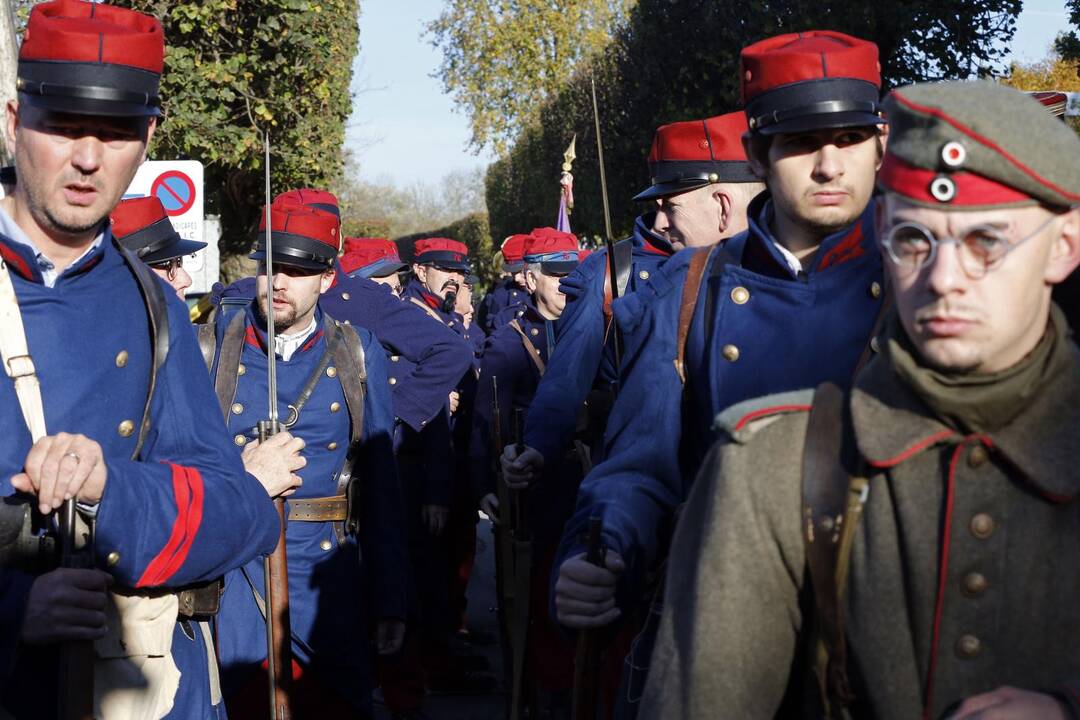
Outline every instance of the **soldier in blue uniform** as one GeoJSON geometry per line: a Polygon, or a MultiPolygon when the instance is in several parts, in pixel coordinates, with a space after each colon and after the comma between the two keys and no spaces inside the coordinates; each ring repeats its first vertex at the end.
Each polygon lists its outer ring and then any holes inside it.
{"type": "MultiPolygon", "coordinates": [[[[512,440],[514,411],[528,409],[556,344],[555,326],[566,305],[559,281],[579,265],[579,248],[576,236],[546,227],[531,234],[524,251],[526,287],[533,296],[523,315],[496,329],[486,342],[479,378],[472,427],[470,462],[474,500],[487,515],[499,521],[501,511],[496,494],[494,464],[502,448],[495,448],[493,428],[493,378],[497,380],[501,424],[498,430],[506,443],[512,440]]],[[[576,457],[567,457],[549,467],[542,484],[529,494],[526,507],[533,544],[532,593],[534,614],[530,643],[532,675],[543,705],[554,707],[567,699],[572,682],[574,647],[558,630],[547,611],[548,581],[562,526],[572,510],[581,469],[576,457]]]]}
{"type": "Polygon", "coordinates": [[[526,234],[515,234],[506,238],[501,245],[502,264],[501,268],[504,275],[496,286],[485,295],[476,314],[477,322],[486,334],[490,335],[494,330],[504,324],[498,321],[501,314],[506,308],[519,306],[530,302],[531,297],[525,286],[523,253],[525,244],[530,236],[526,234]]]}
{"type": "MultiPolygon", "coordinates": [[[[768,39],[743,49],[741,75],[750,131],[746,139],[748,160],[769,189],[750,204],[750,229],[714,252],[682,252],[655,274],[647,290],[616,304],[616,315],[627,340],[622,388],[604,438],[608,456],[582,483],[576,513],[565,531],[555,602],[561,622],[574,628],[611,624],[623,609],[639,604],[646,578],[663,558],[675,513],[713,437],[712,418],[721,410],[749,397],[809,387],[828,380],[847,383],[865,351],[882,304],[882,264],[876,241],[871,196],[887,130],[878,108],[880,79],[875,45],[835,32],[808,32],[768,39]],[[579,536],[591,516],[603,518],[608,569],[587,565],[579,536]],[[616,579],[623,592],[615,603],[616,579]]],[[[642,678],[636,678],[629,692],[637,696],[642,678]]],[[[633,657],[630,665],[644,667],[647,658],[633,657]]],[[[646,653],[651,642],[638,645],[646,653]]]]}
{"type": "Polygon", "coordinates": [[[182,258],[207,246],[205,242],[184,239],[176,232],[160,200],[156,196],[122,200],[111,215],[112,232],[117,241],[130,250],[171,286],[181,300],[185,299],[187,289],[192,283],[192,278],[183,267],[182,258]]]}
{"type": "MultiPolygon", "coordinates": [[[[270,208],[274,245],[273,310],[279,411],[289,432],[304,441],[302,485],[288,500],[287,549],[294,676],[293,703],[297,717],[323,717],[327,713],[367,716],[371,713],[371,650],[394,653],[402,644],[405,614],[405,552],[403,504],[392,451],[393,416],[384,353],[371,332],[338,321],[323,310],[318,300],[333,284],[339,240],[338,220],[330,213],[282,201],[270,208]]],[[[216,349],[213,372],[231,437],[238,447],[257,443],[257,423],[267,415],[266,274],[260,274],[256,299],[241,311],[219,315],[215,324],[216,349]]],[[[265,702],[265,673],[259,668],[267,656],[262,610],[264,581],[262,564],[253,562],[227,576],[217,628],[223,681],[232,715],[251,718],[265,702]]],[[[253,259],[265,259],[265,220],[253,259]]]]}
{"type": "Polygon", "coordinates": [[[485,335],[480,328],[466,327],[461,316],[456,311],[456,300],[466,276],[471,270],[468,260],[468,248],[464,243],[446,238],[425,238],[415,241],[412,267],[413,276],[405,287],[404,297],[426,311],[433,318],[452,328],[473,347],[476,358],[481,354],[485,335]]]}
{"type": "MultiPolygon", "coordinates": [[[[57,642],[96,640],[95,666],[77,670],[95,675],[96,717],[218,717],[224,713],[210,672],[213,650],[203,617],[187,615],[178,589],[213,578],[274,548],[278,529],[276,513],[259,480],[245,473],[239,456],[228,442],[183,304],[127,250],[116,244],[107,220],[144,158],[159,115],[158,87],[165,49],[158,20],[129,10],[67,0],[36,5],[31,13],[18,67],[18,101],[8,105],[9,148],[13,146],[19,178],[13,194],[0,203],[0,253],[6,286],[4,337],[24,334],[31,363],[8,357],[7,375],[39,380],[46,435],[34,443],[23,411],[22,380],[0,382],[0,495],[34,494],[38,512],[51,513],[68,497],[79,500],[79,516],[96,526],[91,569],[60,569],[33,577],[11,568],[0,569],[0,642],[4,647],[4,707],[16,717],[51,718],[59,692],[54,683],[57,642]],[[21,315],[22,332],[11,320],[21,315]]],[[[272,475],[287,482],[287,470],[272,475]]]]}

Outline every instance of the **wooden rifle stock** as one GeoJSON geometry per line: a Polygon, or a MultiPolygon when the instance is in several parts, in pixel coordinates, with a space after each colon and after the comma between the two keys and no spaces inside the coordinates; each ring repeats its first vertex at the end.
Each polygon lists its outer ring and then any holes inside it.
{"type": "MultiPolygon", "coordinates": [[[[574,679],[571,716],[572,720],[594,720],[598,717],[597,708],[597,688],[599,680],[599,668],[600,652],[598,630],[581,630],[578,636],[574,672],[574,679]]],[[[592,517],[589,521],[586,539],[587,543],[586,561],[598,566],[604,566],[604,554],[602,546],[602,520],[598,517],[592,517]]]]}
{"type": "MultiPolygon", "coordinates": [[[[274,498],[274,505],[280,521],[280,530],[278,543],[275,549],[264,561],[264,592],[265,598],[268,675],[270,714],[271,720],[291,720],[291,706],[292,656],[286,545],[286,520],[284,498],[274,498]]],[[[260,441],[264,441],[278,431],[275,422],[261,421],[259,425],[260,441]]]]}
{"type": "MultiPolygon", "coordinates": [[[[61,645],[59,654],[58,717],[62,720],[94,720],[94,646],[92,641],[70,641],[61,645]]],[[[76,552],[76,508],[74,499],[64,500],[59,519],[61,550],[61,568],[92,568],[91,550],[76,552]]]]}

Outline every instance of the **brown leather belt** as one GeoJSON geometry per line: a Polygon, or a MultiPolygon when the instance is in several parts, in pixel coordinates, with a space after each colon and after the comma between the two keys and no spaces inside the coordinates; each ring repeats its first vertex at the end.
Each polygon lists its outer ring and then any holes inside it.
{"type": "Polygon", "coordinates": [[[344,522],[347,518],[347,500],[345,494],[325,497],[289,500],[289,521],[325,522],[344,522]]]}

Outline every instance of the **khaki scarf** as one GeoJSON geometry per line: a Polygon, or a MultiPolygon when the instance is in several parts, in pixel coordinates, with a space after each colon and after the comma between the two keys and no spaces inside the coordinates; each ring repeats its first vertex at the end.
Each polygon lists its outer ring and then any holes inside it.
{"type": "Polygon", "coordinates": [[[953,429],[965,433],[993,432],[1008,424],[1045,388],[1053,382],[1069,365],[1069,331],[1067,322],[1059,308],[1052,304],[1047,330],[1034,349],[1019,363],[1005,370],[990,374],[948,374],[919,364],[914,347],[895,316],[891,324],[887,349],[887,357],[895,374],[925,403],[936,417],[953,429]]]}

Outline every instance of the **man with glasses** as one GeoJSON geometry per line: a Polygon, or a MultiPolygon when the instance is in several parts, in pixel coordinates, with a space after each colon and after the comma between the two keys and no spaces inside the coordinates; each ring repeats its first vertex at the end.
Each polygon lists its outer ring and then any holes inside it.
{"type": "Polygon", "coordinates": [[[1080,614],[1074,601],[1080,591],[1080,471],[1080,357],[1050,292],[1080,264],[1080,170],[1068,158],[1080,156],[1080,139],[1022,93],[989,82],[916,85],[894,92],[885,103],[893,132],[878,182],[885,195],[876,213],[896,310],[878,340],[883,351],[866,365],[849,391],[828,383],[813,391],[757,400],[721,414],[722,439],[714,446],[685,507],[670,554],[665,611],[643,710],[644,717],[699,717],[716,711],[744,718],[793,716],[791,701],[813,684],[806,675],[811,659],[832,715],[884,718],[1068,718],[1080,712],[1080,614]]]}
{"type": "Polygon", "coordinates": [[[173,288],[182,302],[186,296],[186,290],[192,283],[192,279],[183,267],[183,257],[206,247],[206,243],[182,238],[175,230],[159,199],[155,197],[126,199],[118,205],[111,216],[112,230],[117,242],[132,251],[173,288]]]}

